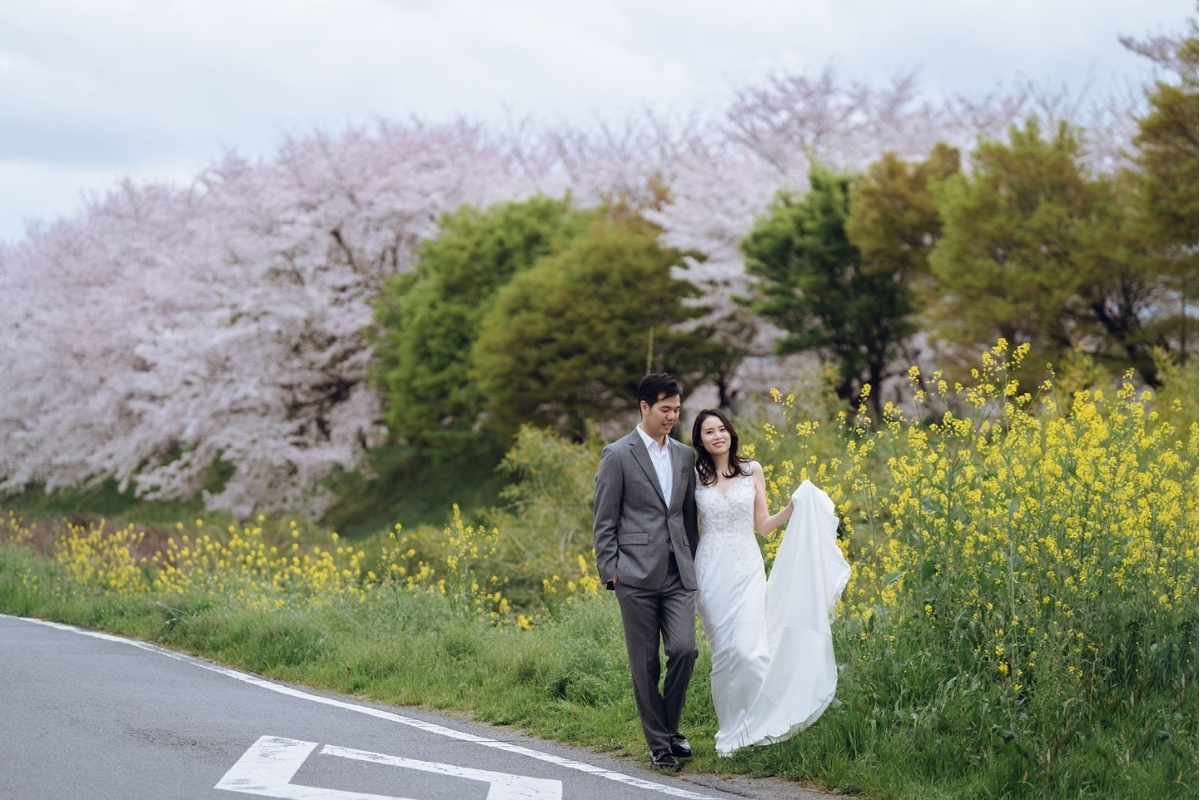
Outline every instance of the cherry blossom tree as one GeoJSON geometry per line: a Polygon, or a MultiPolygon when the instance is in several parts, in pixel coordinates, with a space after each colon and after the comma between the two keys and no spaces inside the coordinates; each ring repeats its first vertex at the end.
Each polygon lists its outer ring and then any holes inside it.
{"type": "Polygon", "coordinates": [[[3,278],[8,302],[0,312],[7,378],[0,390],[3,491],[39,482],[49,490],[113,477],[150,499],[194,496],[217,460],[234,465],[233,476],[206,502],[247,515],[257,508],[293,508],[318,513],[329,498],[319,485],[334,465],[358,468],[364,448],[380,435],[378,398],[364,381],[371,354],[363,333],[371,318],[369,303],[385,275],[407,268],[412,246],[428,233],[437,214],[463,203],[483,203],[513,191],[507,154],[479,128],[463,125],[432,127],[381,124],[377,131],[291,141],[272,162],[254,164],[231,154],[186,190],[126,184],[75,219],[31,232],[25,241],[3,253],[3,278]]]}
{"type": "MultiPolygon", "coordinates": [[[[940,139],[969,151],[977,136],[994,138],[1035,109],[1027,91],[939,103],[923,100],[911,75],[882,88],[847,82],[828,71],[816,76],[783,76],[738,92],[723,116],[668,119],[649,113],[582,126],[548,125],[526,118],[498,128],[471,123],[380,122],[372,128],[292,138],[270,159],[254,162],[230,152],[185,188],[124,183],[73,218],[31,227],[25,239],[0,251],[0,494],[39,484],[49,491],[112,479],[147,498],[190,498],[207,486],[206,503],[246,516],[258,509],[320,512],[331,498],[322,483],[334,468],[363,469],[365,450],[383,436],[381,401],[366,379],[374,353],[366,331],[384,278],[411,268],[416,246],[435,231],[438,215],[462,205],[570,192],[577,205],[622,201],[663,230],[662,245],[685,254],[675,274],[702,289],[695,302],[712,310],[693,324],[715,328],[731,348],[768,361],[777,332],[735,300],[748,290],[739,244],[779,188],[804,191],[814,162],[854,172],[888,150],[919,159],[940,139]],[[232,475],[219,486],[211,481],[214,464],[231,466],[232,475]]],[[[726,405],[749,386],[751,374],[734,359],[718,370],[719,401],[726,405]]]]}

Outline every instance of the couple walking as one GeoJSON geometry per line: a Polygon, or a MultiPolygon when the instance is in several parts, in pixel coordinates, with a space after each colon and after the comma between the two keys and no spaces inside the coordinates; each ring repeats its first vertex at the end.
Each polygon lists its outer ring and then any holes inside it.
{"type": "Polygon", "coordinates": [[[654,767],[676,768],[693,750],[678,726],[697,653],[695,623],[696,607],[712,651],[711,693],[719,724],[715,751],[724,756],[739,748],[784,740],[814,722],[833,699],[837,676],[828,618],[849,577],[849,568],[835,544],[837,521],[829,496],[805,480],[786,507],[773,515],[768,512],[763,468],[737,453],[738,437],[730,420],[718,410],[706,409],[699,413],[692,430],[693,451],[669,436],[679,416],[683,390],[670,374],[648,374],[637,387],[641,421],[633,432],[604,449],[596,477],[594,539],[599,576],[616,594],[621,612],[637,708],[654,767]],[[789,523],[768,580],[754,534],[765,535],[784,522],[789,523]],[[660,690],[660,640],[668,662],[660,690]]]}

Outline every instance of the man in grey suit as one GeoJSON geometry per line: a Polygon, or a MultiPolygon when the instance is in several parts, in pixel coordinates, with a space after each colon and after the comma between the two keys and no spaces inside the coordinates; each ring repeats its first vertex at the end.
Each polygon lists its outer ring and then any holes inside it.
{"type": "Polygon", "coordinates": [[[691,449],[668,436],[680,414],[681,388],[672,376],[658,373],[645,376],[637,387],[641,421],[634,431],[604,449],[596,477],[594,543],[600,580],[616,593],[622,617],[636,704],[654,767],[678,769],[678,758],[692,756],[691,746],[677,730],[696,656],[694,592],[697,588],[693,559],[698,540],[695,499],[694,456],[691,449]],[[667,659],[666,677],[660,692],[660,636],[667,659]]]}

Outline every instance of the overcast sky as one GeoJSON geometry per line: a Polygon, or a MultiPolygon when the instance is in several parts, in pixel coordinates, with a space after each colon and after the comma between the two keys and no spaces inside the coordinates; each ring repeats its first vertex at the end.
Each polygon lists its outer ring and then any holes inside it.
{"type": "Polygon", "coordinates": [[[619,117],[646,104],[666,112],[719,111],[734,89],[773,73],[818,71],[830,63],[847,78],[877,82],[915,68],[927,94],[974,93],[1009,85],[1018,77],[1098,91],[1147,76],[1145,66],[1120,46],[1117,35],[1180,32],[1197,6],[1188,0],[763,0],[513,0],[481,2],[404,0],[0,0],[0,239],[20,238],[25,220],[73,214],[85,193],[109,189],[122,175],[185,182],[229,147],[253,156],[270,156],[284,136],[368,122],[377,117],[443,119],[458,115],[499,119],[505,107],[547,119],[584,123],[597,117],[619,117]]]}

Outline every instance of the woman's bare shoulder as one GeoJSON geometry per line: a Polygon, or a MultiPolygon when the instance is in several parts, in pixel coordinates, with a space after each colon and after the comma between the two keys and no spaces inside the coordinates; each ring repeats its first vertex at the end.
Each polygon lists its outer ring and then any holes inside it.
{"type": "Polygon", "coordinates": [[[762,467],[759,462],[752,460],[748,464],[751,475],[760,476],[764,475],[762,467]]]}

